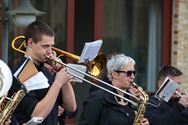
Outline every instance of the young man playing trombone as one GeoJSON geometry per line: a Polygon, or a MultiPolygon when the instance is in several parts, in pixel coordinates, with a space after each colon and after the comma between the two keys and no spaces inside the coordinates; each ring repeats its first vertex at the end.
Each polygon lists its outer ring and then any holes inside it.
{"type": "MultiPolygon", "coordinates": [[[[54,44],[54,39],[55,35],[53,31],[46,23],[38,21],[35,21],[28,26],[25,31],[26,51],[24,56],[19,63],[15,66],[13,70],[13,75],[17,70],[28,57],[33,61],[38,70],[42,72],[48,80],[48,82],[50,86],[48,88],[36,90],[33,90],[26,94],[25,96],[20,103],[15,112],[15,115],[20,125],[21,124],[25,123],[28,121],[33,117],[41,117],[45,120],[40,124],[45,125],[57,125],[58,109],[58,98],[59,98],[64,102],[60,105],[62,106],[68,111],[73,112],[75,111],[77,107],[74,93],[71,83],[70,85],[70,80],[73,79],[71,75],[67,73],[65,68],[61,68],[60,70],[56,72],[55,76],[51,74],[52,73],[48,71],[48,69],[44,67],[44,63],[48,60],[47,57],[48,56],[52,53],[52,47],[54,44]]],[[[21,86],[19,82],[14,78],[13,84],[11,88],[10,93],[11,94],[19,90],[21,86]]]]}
{"type": "MultiPolygon", "coordinates": [[[[122,99],[121,97],[128,99],[130,98],[130,95],[125,94],[124,91],[126,91],[130,89],[135,78],[136,73],[135,68],[135,61],[130,57],[126,56],[123,54],[115,54],[110,57],[107,61],[107,69],[108,77],[111,82],[110,83],[113,87],[106,86],[105,88],[112,92],[116,93],[115,94],[105,91],[101,89],[96,90],[90,93],[88,98],[84,101],[83,106],[83,110],[80,118],[79,125],[133,125],[133,123],[135,116],[135,110],[132,106],[133,102],[126,100],[122,99]]],[[[140,120],[140,125],[149,125],[149,123],[147,119],[142,117],[140,120]]],[[[134,97],[133,94],[132,97],[134,97]]]]}
{"type": "MultiPolygon", "coordinates": [[[[151,125],[188,125],[188,95],[183,95],[181,98],[177,93],[180,93],[180,88],[178,87],[176,91],[176,92],[178,92],[173,94],[172,98],[167,102],[160,100],[154,96],[151,97],[148,104],[146,109],[145,116],[146,117],[148,118],[151,125]]],[[[159,72],[159,78],[157,84],[159,88],[163,83],[166,77],[168,77],[176,82],[176,83],[181,84],[182,82],[183,73],[178,69],[172,66],[168,65],[163,67],[162,67],[160,71],[159,72]]]]}

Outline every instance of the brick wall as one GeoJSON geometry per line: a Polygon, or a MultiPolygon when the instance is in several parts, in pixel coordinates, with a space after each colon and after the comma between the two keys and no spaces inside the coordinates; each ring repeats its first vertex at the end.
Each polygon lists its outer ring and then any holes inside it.
{"type": "Polygon", "coordinates": [[[176,66],[177,67],[182,70],[185,75],[184,80],[184,82],[181,87],[182,87],[183,91],[188,92],[188,0],[174,0],[173,13],[173,23],[172,40],[172,65],[176,66]]]}

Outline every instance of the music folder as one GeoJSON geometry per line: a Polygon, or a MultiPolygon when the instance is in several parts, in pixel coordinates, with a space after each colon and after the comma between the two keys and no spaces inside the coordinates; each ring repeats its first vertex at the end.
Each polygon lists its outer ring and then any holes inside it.
{"type": "Polygon", "coordinates": [[[46,77],[41,71],[38,71],[35,65],[32,61],[32,60],[28,58],[28,59],[25,60],[25,61],[15,73],[14,75],[18,80],[22,85],[23,83],[23,85],[27,92],[31,91],[32,90],[43,89],[49,87],[48,79],[46,77]]]}
{"type": "Polygon", "coordinates": [[[178,86],[178,84],[173,80],[168,77],[166,77],[166,78],[161,86],[156,93],[155,96],[156,97],[159,99],[161,99],[167,102],[169,101],[169,100],[172,96],[176,90],[178,86]]]}

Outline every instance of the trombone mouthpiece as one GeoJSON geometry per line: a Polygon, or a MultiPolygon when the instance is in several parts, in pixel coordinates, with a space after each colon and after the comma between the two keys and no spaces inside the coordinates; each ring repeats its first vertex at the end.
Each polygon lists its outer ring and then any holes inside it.
{"type": "Polygon", "coordinates": [[[130,83],[132,84],[132,86],[138,89],[140,87],[134,82],[130,83]]]}

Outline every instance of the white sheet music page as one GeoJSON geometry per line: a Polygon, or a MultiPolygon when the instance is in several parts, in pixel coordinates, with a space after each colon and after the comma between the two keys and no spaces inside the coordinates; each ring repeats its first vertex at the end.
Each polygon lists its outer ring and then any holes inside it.
{"type": "Polygon", "coordinates": [[[42,72],[39,72],[37,73],[33,76],[24,82],[24,87],[26,88],[27,92],[31,91],[32,90],[43,89],[49,87],[48,79],[46,77],[42,72]]]}
{"type": "Polygon", "coordinates": [[[81,54],[80,59],[78,62],[78,63],[82,63],[88,60],[90,61],[94,59],[97,55],[100,48],[102,44],[102,40],[96,40],[98,41],[90,42],[85,43],[85,45],[81,54]]]}
{"type": "Polygon", "coordinates": [[[83,80],[78,78],[79,76],[80,78],[84,78],[85,75],[83,74],[84,73],[86,72],[86,66],[83,65],[79,65],[79,64],[67,64],[69,67],[67,67],[67,72],[75,75],[78,76],[78,77],[74,77],[73,80],[72,80],[73,82],[79,82],[79,83],[82,83],[83,80]],[[74,69],[76,69],[80,71],[83,72],[83,73],[78,72],[78,71],[74,70],[74,69]],[[69,67],[72,67],[72,68],[69,68],[69,67]],[[74,68],[74,69],[71,69],[74,68]]]}
{"type": "Polygon", "coordinates": [[[178,86],[178,84],[174,81],[168,77],[166,77],[166,78],[162,85],[159,89],[155,95],[157,97],[167,102],[169,101],[169,100],[172,96],[176,90],[178,86]]]}

